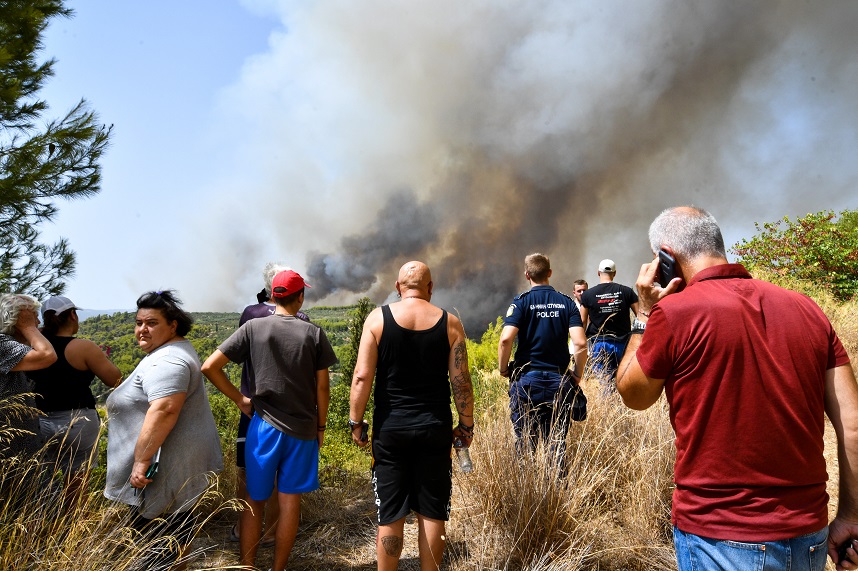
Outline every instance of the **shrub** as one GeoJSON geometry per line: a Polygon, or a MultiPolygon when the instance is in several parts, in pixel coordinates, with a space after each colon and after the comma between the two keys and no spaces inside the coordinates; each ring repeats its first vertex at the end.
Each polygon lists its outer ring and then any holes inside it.
{"type": "Polygon", "coordinates": [[[813,286],[831,291],[840,301],[852,298],[858,290],[858,210],[847,210],[840,213],[839,218],[831,211],[812,213],[792,221],[787,216],[773,223],[755,224],[758,234],[749,240],[743,240],[730,250],[738,256],[737,260],[753,272],[760,270],[772,272],[781,277],[810,282],[813,286]]]}

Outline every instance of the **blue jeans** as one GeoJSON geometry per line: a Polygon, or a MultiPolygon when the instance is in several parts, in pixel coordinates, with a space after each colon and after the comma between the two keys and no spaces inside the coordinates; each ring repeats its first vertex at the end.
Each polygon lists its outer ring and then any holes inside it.
{"type": "Polygon", "coordinates": [[[824,571],[827,559],[828,526],[817,532],[785,540],[760,542],[743,542],[712,539],[684,532],[674,526],[674,542],[679,571],[824,571]]]}
{"type": "Polygon", "coordinates": [[[603,386],[609,384],[612,389],[619,363],[623,356],[628,340],[628,336],[617,337],[610,335],[605,336],[595,336],[588,339],[589,357],[594,372],[603,386]]]}

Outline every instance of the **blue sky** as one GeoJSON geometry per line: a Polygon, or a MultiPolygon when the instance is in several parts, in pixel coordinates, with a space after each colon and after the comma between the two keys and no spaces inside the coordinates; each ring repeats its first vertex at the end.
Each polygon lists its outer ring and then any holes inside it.
{"type": "Polygon", "coordinates": [[[814,212],[857,207],[858,89],[858,4],[842,0],[810,5],[796,0],[769,7],[704,0],[683,3],[655,0],[631,5],[621,1],[548,0],[502,5],[492,1],[290,0],[111,2],[75,0],[75,17],[51,23],[42,55],[59,60],[43,94],[51,106],[49,118],[62,114],[83,96],[115,133],[103,163],[103,191],[92,199],[62,204],[55,223],[44,227],[45,238],[67,237],[78,256],[78,270],[66,292],[79,306],[95,309],[129,308],[143,291],[175,287],[193,311],[241,310],[261,287],[260,270],[267,260],[282,260],[317,282],[311,302],[346,303],[365,293],[378,303],[388,297],[399,265],[415,257],[432,266],[438,302],[481,321],[501,313],[513,294],[526,288],[519,267],[524,254],[541,250],[551,255],[558,289],[570,290],[573,278],[596,279],[595,264],[604,257],[618,261],[618,281],[631,284],[649,253],[645,232],[650,221],[665,206],[693,203],[710,209],[720,221],[729,245],[754,232],[754,223],[814,212]]]}
{"type": "Polygon", "coordinates": [[[189,266],[204,244],[176,245],[169,237],[187,241],[183,228],[206,203],[206,189],[219,174],[216,165],[228,164],[232,141],[223,141],[214,133],[218,118],[219,92],[238,79],[243,64],[252,55],[265,50],[270,33],[281,24],[273,14],[253,13],[235,2],[167,1],[116,3],[93,0],[77,0],[70,4],[76,12],[73,18],[54,20],[46,33],[44,55],[56,58],[55,74],[42,93],[51,105],[51,115],[59,115],[84,97],[105,123],[115,125],[110,147],[103,160],[103,191],[94,198],[62,204],[55,224],[46,226],[45,231],[68,238],[77,254],[78,271],[65,292],[86,309],[132,307],[137,296],[147,289],[173,287],[169,276],[146,264],[160,250],[181,249],[189,266]]]}

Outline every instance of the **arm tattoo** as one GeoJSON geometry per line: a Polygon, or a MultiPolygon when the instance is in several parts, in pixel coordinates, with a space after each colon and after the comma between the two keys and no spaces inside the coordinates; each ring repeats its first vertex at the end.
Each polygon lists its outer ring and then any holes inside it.
{"type": "Polygon", "coordinates": [[[403,541],[401,537],[397,536],[385,536],[381,538],[381,542],[386,554],[392,557],[399,557],[402,550],[403,541]]]}
{"type": "Polygon", "coordinates": [[[468,366],[467,361],[467,356],[466,345],[465,341],[461,341],[455,345],[453,349],[454,352],[455,366],[458,370],[463,368],[463,360],[464,362],[464,367],[466,370],[468,366]]]}
{"type": "Polygon", "coordinates": [[[460,413],[466,410],[472,396],[472,386],[471,377],[469,371],[465,369],[451,379],[451,383],[452,387],[455,404],[460,413]]]}
{"type": "Polygon", "coordinates": [[[454,363],[453,361],[454,370],[450,370],[450,378],[453,394],[454,402],[458,412],[462,413],[466,410],[468,406],[472,405],[473,391],[467,356],[467,348],[465,340],[461,340],[454,345],[453,350],[454,363]]]}

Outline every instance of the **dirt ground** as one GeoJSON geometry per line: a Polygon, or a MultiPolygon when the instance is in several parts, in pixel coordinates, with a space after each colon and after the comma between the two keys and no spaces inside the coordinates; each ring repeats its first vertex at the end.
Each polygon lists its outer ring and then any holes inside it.
{"type": "MultiPolygon", "coordinates": [[[[341,524],[335,528],[333,524],[302,521],[288,567],[289,571],[337,571],[341,570],[372,571],[376,570],[374,507],[372,493],[367,483],[366,496],[351,508],[360,513],[348,524],[341,524]],[[347,525],[352,529],[342,529],[347,525]]],[[[192,544],[192,550],[195,554],[187,569],[198,570],[237,566],[239,561],[239,543],[229,541],[230,530],[236,518],[231,513],[223,516],[209,522],[192,544]]],[[[420,570],[417,543],[417,524],[414,516],[409,516],[406,521],[404,545],[399,570],[420,570]]],[[[274,553],[274,547],[258,549],[256,567],[264,571],[270,568],[274,553]]],[[[337,506],[329,506],[330,509],[343,509],[337,506]]]]}

